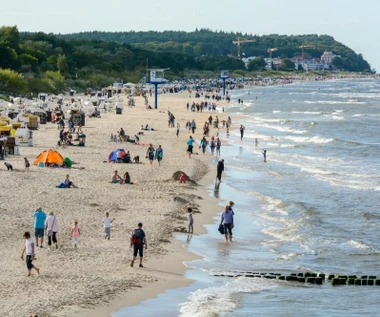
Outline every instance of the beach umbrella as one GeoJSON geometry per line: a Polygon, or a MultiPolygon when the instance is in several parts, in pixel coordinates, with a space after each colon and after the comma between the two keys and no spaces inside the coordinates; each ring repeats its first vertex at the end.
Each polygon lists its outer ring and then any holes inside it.
{"type": "Polygon", "coordinates": [[[116,149],[110,153],[109,156],[108,161],[111,162],[116,162],[117,160],[117,158],[118,152],[122,152],[121,155],[123,157],[126,155],[126,151],[123,149],[116,149]]]}

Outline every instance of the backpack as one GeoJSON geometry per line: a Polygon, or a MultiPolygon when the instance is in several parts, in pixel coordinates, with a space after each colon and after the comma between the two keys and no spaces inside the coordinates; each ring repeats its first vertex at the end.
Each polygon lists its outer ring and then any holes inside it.
{"type": "Polygon", "coordinates": [[[140,230],[134,230],[133,234],[131,239],[133,244],[139,245],[143,244],[142,237],[141,239],[142,234],[140,230]]]}

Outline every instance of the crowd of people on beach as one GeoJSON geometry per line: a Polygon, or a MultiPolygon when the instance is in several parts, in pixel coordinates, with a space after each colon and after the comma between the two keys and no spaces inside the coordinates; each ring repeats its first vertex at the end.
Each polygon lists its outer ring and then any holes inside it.
{"type": "MultiPolygon", "coordinates": [[[[21,259],[25,261],[28,273],[27,276],[30,277],[33,269],[39,274],[41,270],[33,264],[33,261],[37,260],[36,255],[37,254],[36,250],[44,248],[44,237],[47,236],[48,240],[47,245],[56,249],[59,249],[57,236],[58,232],[58,218],[53,212],[49,212],[47,216],[40,206],[33,215],[34,219],[34,238],[29,231],[24,232],[23,237],[25,240],[25,246],[22,248],[21,259]]],[[[133,255],[131,263],[132,268],[138,254],[140,258],[139,267],[143,267],[143,249],[148,246],[145,232],[142,229],[142,223],[140,222],[130,235],[130,247],[133,248],[133,255]]],[[[111,226],[115,219],[116,218],[111,218],[109,212],[106,212],[102,220],[104,231],[104,239],[111,240],[111,226]]],[[[77,220],[74,220],[71,229],[71,236],[73,247],[77,248],[80,241],[81,231],[77,220]]]]}
{"type": "MultiPolygon", "coordinates": [[[[32,269],[40,273],[40,269],[34,266],[32,262],[35,258],[37,248],[42,248],[44,236],[47,235],[48,239],[48,246],[58,248],[58,220],[56,215],[51,212],[47,215],[40,207],[34,214],[35,221],[34,228],[34,239],[29,232],[24,232],[25,246],[22,252],[22,259],[26,253],[26,264],[28,271],[28,276],[30,276],[32,269]]],[[[208,147],[212,155],[220,158],[222,141],[219,135],[219,129],[225,129],[228,138],[232,122],[230,115],[220,120],[218,115],[210,115],[207,120],[203,125],[203,134],[199,143],[199,147],[204,155],[208,147]]],[[[137,228],[133,230],[130,239],[130,247],[133,248],[133,256],[130,265],[132,268],[137,257],[140,257],[139,267],[143,267],[143,249],[147,247],[147,242],[146,235],[142,227],[142,223],[138,223],[137,228]]],[[[221,225],[220,230],[225,236],[225,241],[232,242],[232,230],[234,227],[234,213],[233,208],[234,204],[232,201],[226,206],[221,218],[221,225]]],[[[187,142],[187,152],[189,159],[194,153],[194,145],[197,141],[193,138],[197,128],[196,119],[186,122],[186,129],[190,134],[187,142]]],[[[164,151],[160,144],[156,149],[151,142],[149,143],[146,150],[146,156],[151,166],[155,159],[161,165],[164,151]]],[[[204,101],[200,103],[186,104],[187,109],[193,112],[202,112],[205,110],[212,112],[216,111],[216,104],[204,101]]],[[[128,171],[121,177],[117,169],[115,170],[111,178],[111,183],[126,184],[134,184],[128,171]]],[[[108,211],[103,219],[104,235],[105,240],[110,240],[112,224],[116,219],[110,217],[108,211]]],[[[77,220],[74,220],[71,230],[71,237],[74,248],[78,247],[81,235],[81,231],[77,220]]],[[[115,135],[111,134],[109,142],[130,142],[129,137],[122,127],[115,135]]],[[[71,127],[66,132],[64,125],[60,122],[60,141],[64,144],[69,145],[70,139],[71,127]]],[[[168,109],[168,127],[176,129],[176,137],[178,137],[180,132],[180,124],[175,122],[175,115],[168,109]]],[[[191,207],[187,207],[188,233],[192,234],[194,231],[194,221],[193,212],[191,207]]],[[[217,163],[217,174],[216,178],[219,184],[222,182],[222,174],[225,168],[224,159],[219,159],[217,163]]],[[[65,180],[57,187],[64,188],[79,188],[71,181],[67,173],[65,180]]],[[[123,162],[126,156],[132,162],[130,151],[124,153],[116,153],[117,158],[115,162],[123,162]]],[[[146,131],[156,131],[147,124],[140,129],[146,131]]],[[[241,124],[240,129],[241,140],[243,140],[245,127],[241,124]]],[[[180,177],[180,183],[186,183],[185,175],[183,173],[180,177]]],[[[28,170],[30,166],[29,161],[25,157],[25,169],[28,170]]],[[[5,164],[8,170],[12,170],[13,166],[7,162],[5,164]]],[[[77,132],[78,136],[83,133],[79,125],[77,132]]],[[[263,151],[264,161],[266,163],[266,150],[263,151]]],[[[258,148],[258,140],[255,138],[255,147],[258,148]]],[[[136,143],[136,139],[132,141],[136,143]]]]}

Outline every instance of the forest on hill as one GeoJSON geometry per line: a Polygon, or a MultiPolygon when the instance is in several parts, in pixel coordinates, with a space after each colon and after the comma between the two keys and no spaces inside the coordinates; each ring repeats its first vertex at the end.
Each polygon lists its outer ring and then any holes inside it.
{"type": "Polygon", "coordinates": [[[208,29],[197,29],[193,32],[175,31],[167,31],[159,32],[155,31],[139,32],[134,31],[124,32],[102,32],[98,31],[59,35],[59,37],[67,39],[99,40],[133,45],[135,47],[150,51],[161,52],[174,52],[195,57],[208,56],[237,56],[237,47],[233,42],[240,38],[255,40],[255,42],[247,43],[243,44],[241,50],[245,56],[255,56],[268,57],[268,49],[275,48],[278,50],[273,53],[273,57],[290,58],[303,55],[300,46],[305,45],[314,46],[314,48],[309,48],[303,52],[308,57],[320,58],[324,51],[332,51],[333,53],[342,57],[341,69],[346,71],[359,72],[370,72],[371,70],[369,63],[365,61],[362,55],[356,53],[351,49],[343,44],[335,40],[332,36],[311,34],[305,35],[281,35],[275,34],[259,36],[247,34],[219,31],[212,31],[208,29]]]}
{"type": "MultiPolygon", "coordinates": [[[[106,86],[116,81],[125,81],[138,82],[145,76],[147,67],[154,68],[171,68],[165,75],[168,79],[185,77],[187,72],[212,72],[216,73],[222,69],[244,73],[245,67],[241,60],[228,56],[229,54],[236,55],[236,48],[231,42],[238,36],[248,37],[247,35],[203,30],[188,33],[171,31],[163,32],[137,32],[115,33],[94,32],[65,35],[46,34],[41,32],[35,33],[20,33],[16,26],[2,26],[0,30],[0,91],[23,94],[40,92],[55,93],[64,91],[69,88],[84,89],[88,87],[95,89],[106,86]]],[[[335,53],[342,56],[339,70],[367,72],[371,71],[369,65],[360,54],[337,42],[330,36],[322,35],[289,36],[269,35],[271,36],[255,37],[256,43],[245,43],[242,51],[248,55],[267,56],[268,47],[278,47],[278,56],[289,57],[301,54],[299,47],[301,43],[311,43],[316,47],[305,52],[313,56],[320,56],[324,50],[331,50],[335,53]]]]}

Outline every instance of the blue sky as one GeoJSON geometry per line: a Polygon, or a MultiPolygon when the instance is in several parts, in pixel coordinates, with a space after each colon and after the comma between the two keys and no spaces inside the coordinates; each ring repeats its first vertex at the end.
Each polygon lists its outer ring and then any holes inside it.
{"type": "Polygon", "coordinates": [[[196,28],[209,28],[213,30],[238,31],[260,35],[265,34],[328,34],[353,49],[358,53],[362,53],[365,59],[380,72],[380,42],[375,34],[380,27],[380,1],[376,0],[321,0],[317,1],[293,0],[258,1],[252,0],[197,0],[183,1],[165,0],[155,1],[151,0],[139,1],[123,0],[93,1],[75,0],[56,1],[50,0],[28,0],[8,1],[4,0],[0,8],[0,25],[17,25],[20,31],[42,31],[48,33],[68,33],[98,30],[102,31],[157,30],[177,30],[192,31],[196,28]]]}

